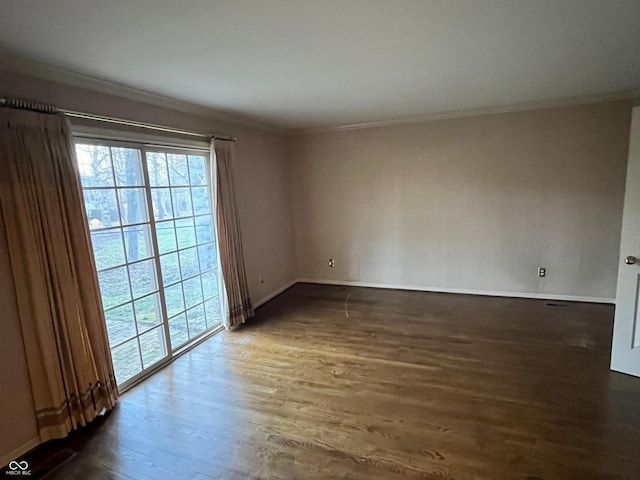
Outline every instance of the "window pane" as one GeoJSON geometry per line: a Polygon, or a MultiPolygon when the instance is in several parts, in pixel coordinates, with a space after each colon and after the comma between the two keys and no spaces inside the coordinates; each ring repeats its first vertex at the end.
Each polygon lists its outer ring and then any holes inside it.
{"type": "Polygon", "coordinates": [[[98,274],[103,305],[105,309],[121,304],[125,303],[131,300],[131,296],[129,288],[129,280],[126,266],[105,271],[98,274]]]}
{"type": "Polygon", "coordinates": [[[125,264],[125,258],[121,232],[120,229],[112,229],[110,230],[100,230],[91,232],[91,240],[95,259],[96,269],[101,270],[125,264]]]}
{"type": "Polygon", "coordinates": [[[128,188],[126,189],[119,189],[120,214],[123,224],[130,224],[146,222],[148,221],[145,190],[142,188],[128,188]]]}
{"type": "Polygon", "coordinates": [[[140,159],[140,151],[136,149],[124,148],[119,148],[113,147],[111,150],[117,186],[139,186],[144,185],[140,159]]]}
{"type": "Polygon", "coordinates": [[[122,344],[112,350],[117,380],[121,384],[167,356],[168,348],[165,337],[165,320],[169,328],[172,347],[177,348],[209,327],[220,324],[220,311],[216,265],[217,259],[209,184],[207,156],[203,154],[186,155],[172,152],[145,152],[145,159],[141,149],[121,146],[78,144],[76,148],[86,210],[105,314],[110,345],[122,344]],[[157,278],[160,273],[164,291],[160,291],[157,278]],[[150,222],[150,215],[155,219],[153,232],[150,222]]]}
{"type": "Polygon", "coordinates": [[[182,275],[182,278],[188,278],[198,274],[199,272],[197,250],[195,247],[190,249],[184,250],[179,252],[180,258],[180,263],[182,275]]]}
{"type": "Polygon", "coordinates": [[[180,270],[180,266],[178,260],[178,253],[172,253],[170,254],[162,255],[160,258],[161,266],[162,280],[165,287],[180,280],[181,278],[180,270]]]}
{"type": "Polygon", "coordinates": [[[151,239],[150,229],[148,225],[137,225],[139,226],[125,227],[123,230],[126,248],[127,258],[129,262],[133,262],[144,259],[149,258],[153,256],[153,247],[151,239]]]}
{"type": "Polygon", "coordinates": [[[188,188],[172,188],[174,212],[176,218],[181,217],[193,216],[190,189],[188,188]]]}
{"type": "Polygon", "coordinates": [[[178,186],[189,185],[189,176],[187,164],[187,159],[185,155],[177,154],[167,154],[170,182],[172,186],[178,186]]]}
{"type": "Polygon", "coordinates": [[[102,189],[98,190],[92,189],[85,189],[83,193],[86,211],[90,229],[95,229],[111,227],[120,225],[119,213],[116,198],[116,191],[113,189],[102,189]]]}
{"type": "Polygon", "coordinates": [[[193,208],[195,215],[206,214],[210,213],[209,196],[208,187],[196,187],[192,188],[193,208]]]}
{"type": "Polygon", "coordinates": [[[152,327],[160,324],[162,316],[160,306],[159,297],[157,293],[138,300],[134,302],[136,319],[139,332],[143,332],[152,327]]]}
{"type": "Polygon", "coordinates": [[[157,291],[155,267],[153,260],[149,260],[137,263],[136,263],[129,266],[129,272],[131,280],[131,286],[134,298],[138,298],[153,292],[157,291]]]}
{"type": "Polygon", "coordinates": [[[189,161],[189,171],[190,175],[191,185],[207,185],[207,175],[206,168],[205,157],[201,156],[190,156],[188,157],[189,161]]]}
{"type": "Polygon", "coordinates": [[[148,171],[150,186],[154,187],[157,186],[169,186],[169,180],[165,155],[164,153],[148,152],[146,154],[148,171]]]}
{"type": "Polygon", "coordinates": [[[195,217],[195,223],[196,227],[197,239],[198,243],[205,243],[213,241],[213,231],[212,218],[210,214],[205,216],[195,217]]]}
{"type": "Polygon", "coordinates": [[[185,298],[186,308],[190,308],[200,303],[203,301],[202,294],[200,277],[198,276],[183,282],[183,286],[184,294],[185,298]]]}
{"type": "Polygon", "coordinates": [[[106,311],[105,315],[110,345],[115,345],[135,336],[136,332],[135,323],[132,305],[130,303],[111,310],[106,311]]]}
{"type": "Polygon", "coordinates": [[[200,269],[203,271],[214,269],[216,266],[216,256],[213,242],[198,247],[200,265],[200,269]]]}
{"type": "Polygon", "coordinates": [[[167,355],[165,344],[164,331],[162,327],[158,327],[144,334],[140,335],[140,345],[144,369],[152,365],[167,355]]]}
{"type": "Polygon", "coordinates": [[[207,327],[205,319],[205,313],[203,304],[187,311],[187,318],[189,329],[189,333],[190,337],[193,337],[205,330],[207,327]]]}
{"type": "Polygon", "coordinates": [[[139,349],[137,337],[111,350],[114,366],[116,379],[119,384],[124,382],[140,372],[142,369],[140,362],[139,349]]]}
{"type": "Polygon", "coordinates": [[[113,186],[113,173],[109,148],[105,146],[101,146],[81,144],[77,144],[76,149],[78,165],[79,170],[83,187],[113,186]]]}
{"type": "Polygon", "coordinates": [[[175,224],[173,221],[157,222],[156,225],[156,232],[158,243],[159,253],[161,254],[177,250],[177,247],[175,231],[175,224]]]}
{"type": "Polygon", "coordinates": [[[176,226],[176,230],[178,246],[180,248],[184,248],[191,247],[196,245],[196,241],[193,218],[188,218],[175,221],[176,226]]]}
{"type": "Polygon", "coordinates": [[[215,271],[210,271],[202,274],[202,283],[204,298],[207,299],[217,295],[218,293],[218,282],[217,275],[215,271]]]}
{"type": "Polygon", "coordinates": [[[181,314],[169,319],[168,323],[169,325],[171,345],[174,350],[188,340],[188,333],[186,320],[186,316],[183,312],[181,314]]]}
{"type": "Polygon", "coordinates": [[[206,322],[208,327],[222,323],[222,317],[219,299],[219,297],[217,296],[207,301],[204,304],[206,312],[206,322]]]}
{"type": "Polygon", "coordinates": [[[151,190],[154,219],[159,220],[169,219],[173,218],[173,209],[170,190],[169,188],[155,188],[151,190]]]}
{"type": "Polygon", "coordinates": [[[178,284],[165,288],[165,296],[168,316],[171,317],[185,310],[184,305],[183,293],[182,288],[182,284],[178,283],[178,284]]]}

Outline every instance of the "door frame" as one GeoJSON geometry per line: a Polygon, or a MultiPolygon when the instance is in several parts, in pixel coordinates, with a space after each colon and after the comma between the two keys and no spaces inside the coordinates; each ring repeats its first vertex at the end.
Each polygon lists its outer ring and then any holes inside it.
{"type": "Polygon", "coordinates": [[[155,265],[156,281],[163,319],[162,324],[164,332],[166,355],[145,369],[143,364],[141,371],[118,385],[119,392],[123,393],[166,366],[179,357],[212,336],[224,330],[224,320],[226,313],[224,287],[222,276],[218,274],[218,288],[221,313],[220,324],[208,328],[194,336],[185,343],[174,349],[171,344],[171,340],[165,294],[162,278],[158,240],[156,230],[156,222],[153,212],[152,192],[150,186],[149,175],[146,157],[148,151],[182,154],[199,154],[205,156],[205,162],[209,184],[213,235],[215,240],[216,252],[217,271],[221,273],[220,258],[218,250],[218,234],[215,219],[215,204],[216,198],[212,175],[214,159],[209,148],[204,148],[201,142],[184,144],[167,141],[160,141],[160,137],[146,135],[138,141],[131,139],[132,135],[123,135],[121,139],[117,132],[112,132],[102,129],[85,128],[73,133],[74,146],[78,143],[135,149],[140,151],[141,171],[143,177],[147,211],[149,222],[150,234],[154,252],[152,259],[155,265]],[[153,138],[154,142],[148,142],[153,138]],[[100,133],[91,133],[96,131],[100,133]]]}

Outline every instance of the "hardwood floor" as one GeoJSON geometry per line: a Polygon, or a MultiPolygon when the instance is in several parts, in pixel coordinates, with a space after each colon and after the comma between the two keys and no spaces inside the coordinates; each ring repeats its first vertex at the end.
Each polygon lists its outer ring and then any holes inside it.
{"type": "Polygon", "coordinates": [[[118,407],[98,425],[79,435],[79,454],[45,477],[49,479],[293,479],[345,478],[352,479],[550,480],[555,479],[587,480],[640,479],[640,380],[608,371],[613,315],[613,306],[430,293],[298,284],[259,310],[255,320],[238,331],[216,335],[123,396],[118,407]]]}

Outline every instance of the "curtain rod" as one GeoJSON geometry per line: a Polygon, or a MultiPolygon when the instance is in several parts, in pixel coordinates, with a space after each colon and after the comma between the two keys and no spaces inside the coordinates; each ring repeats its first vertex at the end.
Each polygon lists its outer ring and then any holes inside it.
{"type": "Polygon", "coordinates": [[[236,142],[236,137],[218,134],[206,134],[174,128],[154,124],[139,122],[116,118],[57,108],[51,105],[43,104],[29,100],[0,97],[0,105],[5,107],[35,111],[43,113],[58,113],[63,114],[69,117],[78,118],[114,124],[130,126],[169,133],[212,139],[236,142]]]}

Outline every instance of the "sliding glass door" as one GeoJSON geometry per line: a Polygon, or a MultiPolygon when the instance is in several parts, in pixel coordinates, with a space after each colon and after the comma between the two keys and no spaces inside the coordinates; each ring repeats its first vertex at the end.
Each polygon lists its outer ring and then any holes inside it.
{"type": "Polygon", "coordinates": [[[211,327],[219,324],[221,318],[218,297],[218,283],[216,263],[216,252],[213,234],[213,221],[208,182],[206,159],[200,155],[188,155],[149,150],[146,155],[150,182],[150,190],[155,220],[155,230],[158,241],[162,285],[165,293],[168,322],[172,348],[179,347],[211,327]]]}
{"type": "Polygon", "coordinates": [[[118,142],[78,139],[76,147],[85,203],[117,382],[122,388],[134,383],[153,367],[168,359],[195,340],[221,324],[220,291],[208,169],[208,155],[199,151],[179,150],[118,142]]]}

